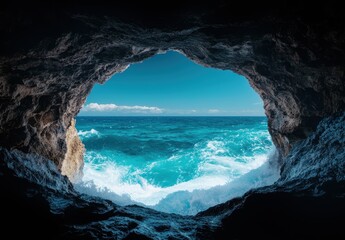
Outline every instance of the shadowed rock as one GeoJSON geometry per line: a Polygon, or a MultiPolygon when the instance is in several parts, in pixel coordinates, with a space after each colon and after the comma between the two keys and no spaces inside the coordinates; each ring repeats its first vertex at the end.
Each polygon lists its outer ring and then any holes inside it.
{"type": "Polygon", "coordinates": [[[230,69],[245,76],[263,100],[269,123],[269,130],[276,145],[283,155],[287,154],[292,145],[312,132],[320,119],[333,113],[342,111],[345,107],[344,86],[345,45],[344,40],[344,16],[337,11],[336,5],[315,5],[314,9],[303,5],[267,5],[263,3],[251,5],[238,3],[228,4],[222,2],[214,5],[171,4],[171,8],[161,8],[156,5],[105,4],[63,5],[63,3],[30,5],[20,9],[13,5],[2,8],[0,72],[1,101],[0,106],[0,145],[29,152],[36,152],[52,160],[60,167],[67,150],[66,143],[66,131],[73,117],[77,114],[94,84],[104,82],[114,74],[122,71],[131,63],[140,61],[157,53],[169,49],[178,50],[194,61],[207,66],[223,69],[230,69]]]}
{"type": "MultiPolygon", "coordinates": [[[[49,225],[48,230],[57,234],[53,237],[38,233],[44,238],[95,239],[134,238],[159,239],[223,239],[223,233],[233,239],[264,238],[343,238],[344,210],[344,117],[341,113],[345,110],[345,19],[341,5],[330,1],[310,4],[285,1],[274,3],[257,2],[252,4],[242,1],[231,2],[223,1],[181,3],[177,1],[164,3],[104,2],[76,4],[72,2],[37,2],[20,5],[15,1],[1,5],[0,10],[0,137],[0,183],[3,194],[2,215],[5,233],[16,223],[17,229],[24,229],[27,236],[37,236],[37,226],[49,225]],[[194,217],[165,214],[135,206],[121,208],[110,202],[76,193],[70,183],[58,170],[70,177],[80,176],[82,145],[76,136],[72,120],[78,113],[94,84],[103,83],[114,74],[125,70],[129,64],[140,61],[168,49],[179,51],[194,61],[205,66],[234,71],[245,76],[263,100],[272,139],[281,154],[282,178],[272,186],[251,191],[242,197],[212,208],[194,217]],[[38,216],[39,221],[32,221],[31,216],[38,216]],[[320,119],[333,115],[323,120],[315,132],[320,119]],[[6,214],[8,208],[13,214],[6,214]]],[[[23,232],[11,232],[14,237],[23,232]]]]}

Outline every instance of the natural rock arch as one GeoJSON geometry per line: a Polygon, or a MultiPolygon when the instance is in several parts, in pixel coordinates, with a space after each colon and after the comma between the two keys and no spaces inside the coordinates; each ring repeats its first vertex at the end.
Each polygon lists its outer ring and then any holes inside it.
{"type": "Polygon", "coordinates": [[[216,0],[210,4],[197,2],[180,3],[176,1],[160,5],[127,1],[123,3],[107,3],[100,0],[95,3],[74,4],[61,1],[27,3],[20,5],[15,1],[4,3],[0,10],[0,186],[3,191],[2,199],[3,234],[34,236],[64,238],[97,238],[141,239],[169,238],[222,239],[224,233],[231,239],[240,239],[290,237],[321,238],[343,238],[344,212],[345,132],[345,89],[345,21],[341,5],[330,1],[312,4],[281,1],[272,4],[260,1],[250,4],[243,1],[232,2],[216,0]],[[122,208],[107,201],[82,195],[74,191],[72,185],[51,166],[49,158],[59,167],[69,169],[70,178],[75,177],[82,163],[70,161],[81,153],[67,147],[71,145],[80,150],[72,121],[96,82],[103,82],[112,75],[125,69],[128,64],[139,61],[167,49],[178,50],[194,61],[204,65],[222,69],[230,69],[245,76],[264,101],[271,135],[281,155],[281,177],[274,185],[250,191],[242,197],[226,202],[193,217],[163,214],[149,209],[132,206],[122,208]],[[44,158],[7,149],[18,149],[27,153],[36,153],[44,158]],[[13,224],[20,230],[12,232],[13,224]],[[48,236],[43,230],[49,230],[48,236]]]}
{"type": "Polygon", "coordinates": [[[125,16],[121,9],[132,10],[125,5],[112,9],[108,6],[100,7],[89,5],[79,8],[71,4],[70,6],[31,5],[22,10],[10,11],[14,6],[8,6],[3,15],[0,67],[1,65],[0,145],[8,148],[37,153],[51,159],[60,167],[67,151],[66,139],[66,130],[80,109],[95,82],[102,83],[115,73],[122,71],[131,63],[140,61],[161,51],[171,49],[179,51],[200,64],[221,69],[230,69],[245,76],[263,100],[272,138],[282,155],[286,155],[293,144],[298,140],[303,139],[314,130],[320,118],[345,109],[344,86],[344,27],[338,20],[340,16],[325,12],[321,7],[311,16],[297,8],[288,9],[277,7],[273,13],[269,12],[261,6],[250,8],[247,15],[235,14],[227,17],[226,10],[231,11],[231,6],[223,5],[207,8],[203,5],[199,8],[172,6],[171,11],[155,12],[155,7],[146,14],[140,11],[133,15],[125,16]],[[305,14],[303,16],[291,18],[290,11],[305,14]],[[320,18],[319,14],[326,14],[328,18],[320,18]]]}

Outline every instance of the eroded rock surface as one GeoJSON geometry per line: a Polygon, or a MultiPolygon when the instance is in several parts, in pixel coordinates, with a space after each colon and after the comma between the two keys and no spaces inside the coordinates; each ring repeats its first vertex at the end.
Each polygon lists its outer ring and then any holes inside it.
{"type": "Polygon", "coordinates": [[[123,70],[131,63],[140,61],[160,51],[171,49],[180,51],[196,62],[208,66],[223,69],[230,69],[247,77],[250,83],[264,100],[266,113],[269,120],[269,130],[277,147],[285,156],[293,144],[311,133],[320,119],[345,108],[344,91],[345,42],[343,14],[337,11],[337,7],[331,5],[317,6],[313,9],[303,5],[275,6],[268,6],[262,3],[251,5],[236,3],[231,4],[221,3],[213,5],[174,5],[168,9],[153,5],[123,5],[106,4],[77,6],[72,4],[52,6],[45,4],[22,6],[9,5],[1,9],[0,80],[1,97],[0,108],[0,145],[12,149],[19,149],[25,152],[35,152],[52,160],[60,167],[66,153],[66,131],[73,117],[77,114],[94,84],[103,82],[114,74],[123,70]],[[242,14],[232,9],[246,9],[242,14]]]}
{"type": "MultiPolygon", "coordinates": [[[[26,236],[37,236],[38,232],[43,238],[124,239],[221,239],[225,233],[234,239],[245,239],[254,236],[259,239],[330,237],[344,239],[343,227],[345,218],[344,201],[344,127],[344,118],[340,113],[345,110],[345,19],[341,5],[328,1],[311,5],[281,1],[267,4],[262,1],[250,4],[244,1],[231,2],[223,1],[188,3],[171,2],[164,6],[146,3],[119,2],[76,5],[71,2],[28,3],[21,5],[14,1],[0,7],[0,147],[0,171],[3,213],[11,210],[13,214],[2,214],[5,233],[13,224],[19,229],[25,229],[26,236]],[[65,156],[80,156],[80,141],[70,141],[69,129],[73,128],[72,120],[79,111],[93,85],[104,82],[114,74],[123,71],[128,65],[169,49],[180,51],[191,59],[206,66],[232,70],[245,76],[264,101],[270,132],[274,142],[281,154],[282,178],[273,186],[249,192],[245,196],[215,207],[195,217],[187,217],[165,214],[137,207],[120,208],[110,202],[78,194],[67,179],[58,172],[68,172],[68,176],[77,176],[83,163],[70,159],[72,164],[64,165],[65,156]],[[44,226],[54,235],[47,236],[38,230],[44,226]],[[333,114],[333,119],[327,119],[315,130],[320,120],[333,114]],[[31,220],[34,215],[38,218],[38,223],[31,220]]],[[[13,236],[23,233],[17,230],[13,236]]]]}
{"type": "Polygon", "coordinates": [[[85,148],[78,135],[77,130],[75,126],[75,121],[73,118],[70,126],[67,130],[66,137],[67,151],[61,167],[61,173],[66,176],[73,182],[77,182],[81,180],[83,175],[83,165],[84,167],[83,155],[85,151],[85,148]]]}

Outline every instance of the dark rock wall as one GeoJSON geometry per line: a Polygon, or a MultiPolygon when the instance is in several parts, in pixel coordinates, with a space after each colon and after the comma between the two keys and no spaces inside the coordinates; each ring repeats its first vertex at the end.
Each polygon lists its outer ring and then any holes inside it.
{"type": "Polygon", "coordinates": [[[79,6],[73,4],[53,3],[39,3],[23,5],[9,4],[1,7],[0,74],[0,146],[40,154],[52,160],[60,167],[66,152],[66,130],[78,112],[95,83],[102,83],[114,74],[125,69],[128,64],[142,60],[162,50],[172,49],[180,51],[194,61],[207,66],[223,69],[230,69],[247,77],[251,85],[262,97],[269,122],[269,130],[276,145],[283,155],[287,154],[294,143],[310,134],[322,117],[345,110],[345,24],[339,6],[328,3],[311,9],[309,5],[287,3],[283,1],[283,5],[228,3],[216,1],[211,4],[190,4],[167,3],[170,7],[145,4],[134,5],[130,3],[112,4],[86,4],[79,6]]]}
{"type": "Polygon", "coordinates": [[[310,4],[290,1],[248,3],[244,1],[231,2],[215,0],[207,3],[189,1],[180,5],[179,1],[163,2],[159,5],[145,2],[135,4],[131,1],[109,4],[100,0],[92,4],[75,5],[72,0],[67,4],[63,1],[28,2],[23,4],[14,0],[9,3],[0,2],[0,185],[2,190],[1,219],[4,235],[32,237],[43,239],[222,239],[264,239],[344,239],[344,143],[345,114],[334,114],[345,110],[345,17],[342,6],[330,1],[310,4]],[[142,60],[166,49],[179,50],[194,61],[207,66],[232,70],[246,76],[252,86],[262,97],[269,122],[269,130],[278,149],[285,157],[281,163],[281,177],[274,185],[250,191],[242,197],[214,207],[194,217],[184,217],[173,214],[166,214],[135,206],[120,207],[110,202],[77,193],[69,181],[58,172],[55,165],[61,169],[67,151],[66,132],[95,83],[103,83],[112,75],[125,69],[128,64],[142,60]],[[330,116],[324,120],[316,127],[321,119],[330,116]],[[54,160],[54,165],[46,159],[54,160]]]}

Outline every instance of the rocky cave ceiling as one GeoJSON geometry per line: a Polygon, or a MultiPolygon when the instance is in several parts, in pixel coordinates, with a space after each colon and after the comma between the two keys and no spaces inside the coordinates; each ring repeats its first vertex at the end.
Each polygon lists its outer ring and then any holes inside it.
{"type": "Polygon", "coordinates": [[[95,82],[104,82],[112,75],[125,69],[128,64],[142,60],[153,55],[162,50],[173,49],[181,52],[191,59],[203,65],[223,69],[230,69],[245,76],[264,101],[265,110],[269,121],[269,130],[278,149],[285,155],[296,141],[304,138],[311,132],[322,117],[344,110],[344,24],[343,17],[334,10],[321,5],[315,10],[309,9],[302,5],[285,6],[258,4],[246,8],[240,3],[226,5],[222,2],[209,8],[202,4],[181,6],[177,4],[167,7],[152,5],[85,5],[81,7],[75,5],[51,4],[31,5],[18,8],[14,5],[9,5],[2,10],[1,39],[1,56],[0,60],[1,72],[0,82],[1,94],[0,145],[29,152],[35,152],[52,159],[60,166],[66,150],[65,131],[70,126],[72,118],[77,114],[95,82]],[[246,9],[239,13],[237,9],[246,9]],[[324,15],[328,18],[318,17],[324,15]]]}
{"type": "MultiPolygon", "coordinates": [[[[323,167],[324,181],[328,179],[327,174],[342,176],[344,167],[340,157],[343,152],[343,120],[328,120],[312,135],[321,119],[345,111],[345,18],[341,5],[330,1],[310,4],[285,1],[277,3],[267,3],[260,1],[252,4],[242,1],[230,2],[226,1],[196,2],[140,3],[130,1],[125,3],[85,2],[81,5],[65,1],[48,2],[38,1],[22,3],[13,1],[9,3],[1,3],[0,14],[0,146],[9,149],[17,149],[27,153],[35,153],[52,160],[58,167],[62,167],[69,145],[66,140],[66,132],[95,83],[102,83],[114,74],[123,70],[131,63],[141,61],[161,51],[169,49],[177,50],[199,64],[222,69],[229,69],[245,76],[263,100],[272,138],[282,157],[287,156],[290,151],[294,154],[282,161],[283,166],[282,173],[285,180],[293,180],[293,185],[279,184],[270,190],[261,190],[205,212],[202,216],[222,214],[242,204],[242,208],[224,220],[223,224],[239,230],[244,219],[256,220],[247,216],[260,215],[258,205],[265,209],[265,220],[279,219],[278,223],[290,224],[286,216],[292,215],[301,221],[293,225],[296,229],[309,221],[311,227],[321,223],[311,213],[319,206],[335,206],[328,217],[330,226],[336,214],[341,214],[342,204],[339,198],[325,198],[297,197],[291,193],[277,194],[284,188],[298,192],[300,186],[315,186],[301,180],[314,175],[307,171],[306,175],[289,179],[289,171],[295,167],[300,171],[299,160],[307,167],[316,165],[307,158],[297,158],[298,154],[311,154],[308,150],[318,149],[319,160],[329,166],[337,165],[337,169],[323,167]],[[305,150],[293,152],[293,147],[309,136],[313,136],[299,147],[305,150]],[[280,218],[276,214],[282,205],[286,207],[280,218]],[[317,148],[318,141],[329,148],[317,148]],[[292,201],[297,207],[291,210],[288,206],[292,201]],[[339,134],[332,139],[332,129],[339,134]],[[330,159],[340,160],[333,164],[330,159]]],[[[83,224],[73,218],[73,210],[93,219],[106,219],[119,213],[140,222],[130,209],[118,211],[108,203],[90,203],[73,195],[73,201],[83,203],[85,208],[63,210],[68,223],[83,224]],[[96,210],[89,215],[90,206],[96,210]],[[103,210],[108,208],[106,217],[103,210]]],[[[42,207],[42,219],[48,219],[49,214],[59,213],[56,209],[47,213],[42,207]]],[[[323,180],[319,179],[312,184],[320,184],[316,188],[305,190],[306,194],[319,189],[323,180]]],[[[11,155],[6,152],[1,155],[3,159],[18,158],[22,155],[11,155]]],[[[30,211],[29,203],[25,203],[20,211],[30,211]]],[[[205,229],[201,229],[198,236],[208,236],[205,229]]],[[[8,196],[5,200],[9,205],[14,200],[8,196]]],[[[1,181],[1,189],[6,189],[5,181],[1,181]]],[[[328,190],[341,189],[324,185],[328,190]]],[[[186,221],[175,216],[173,221],[186,221]]],[[[0,175],[10,181],[10,175],[0,175]]],[[[54,224],[64,218],[54,218],[54,224]]],[[[142,213],[150,210],[134,210],[142,213]]],[[[158,213],[149,215],[161,217],[158,213]]],[[[242,234],[236,230],[232,234],[242,234]]]]}

